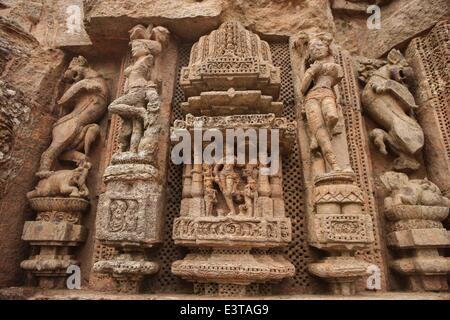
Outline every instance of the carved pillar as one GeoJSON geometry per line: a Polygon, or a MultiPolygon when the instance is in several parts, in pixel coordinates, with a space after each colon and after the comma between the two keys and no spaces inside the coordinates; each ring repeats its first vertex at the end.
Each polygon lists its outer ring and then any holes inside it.
{"type": "Polygon", "coordinates": [[[25,223],[22,239],[29,242],[33,249],[34,253],[29,259],[22,262],[21,267],[39,278],[39,286],[48,288],[59,287],[64,289],[67,269],[70,265],[78,265],[73,252],[75,247],[85,241],[87,234],[87,229],[81,224],[82,216],[87,210],[89,206],[89,191],[86,185],[87,176],[91,167],[87,153],[100,131],[96,122],[100,121],[106,111],[109,95],[107,86],[105,81],[99,74],[89,67],[88,62],[82,57],[74,58],[64,76],[66,80],[73,83],[58,102],[60,106],[72,111],[58,120],[53,126],[51,146],[41,155],[40,168],[37,174],[40,180],[35,189],[27,194],[32,209],[38,213],[35,221],[29,221],[25,223]],[[61,169],[62,165],[59,160],[70,161],[76,169],[61,169]]]}
{"type": "MultiPolygon", "coordinates": [[[[266,283],[293,276],[295,267],[280,254],[269,254],[266,249],[286,246],[291,240],[291,220],[285,217],[282,187],[281,161],[275,150],[275,145],[269,144],[268,149],[272,157],[270,165],[281,167],[271,172],[264,162],[267,156],[262,155],[258,141],[242,141],[231,154],[217,142],[216,156],[213,162],[195,161],[199,154],[194,151],[194,164],[184,164],[183,200],[180,216],[174,221],[173,238],[176,244],[191,248],[191,252],[182,260],[175,261],[172,266],[172,273],[195,283],[195,292],[202,293],[213,291],[221,296],[251,294],[250,284],[266,283]],[[240,163],[241,152],[248,156],[240,163]],[[251,150],[261,155],[252,155],[251,150]],[[239,152],[239,145],[244,148],[239,152]]],[[[228,137],[226,131],[239,128],[246,134],[255,133],[254,138],[263,133],[269,134],[269,138],[277,132],[284,145],[290,145],[295,136],[296,125],[279,116],[284,105],[277,101],[280,88],[280,70],[273,66],[268,44],[236,22],[227,22],[209,35],[202,37],[192,48],[189,66],[182,70],[181,85],[188,99],[182,106],[187,119],[175,122],[171,135],[196,137],[194,131],[215,133],[223,137],[224,145],[234,146],[234,137],[228,137]]],[[[203,142],[193,140],[193,150],[200,144],[202,153],[206,147],[203,142]]],[[[282,152],[289,152],[289,148],[282,148],[282,152]]]]}
{"type": "Polygon", "coordinates": [[[448,70],[448,56],[450,48],[450,21],[442,21],[433,28],[428,35],[413,39],[409,45],[405,56],[413,69],[416,76],[417,84],[415,99],[417,103],[420,107],[416,117],[423,129],[425,137],[424,152],[428,177],[432,181],[439,187],[446,196],[450,197],[450,145],[450,130],[448,123],[450,116],[450,109],[447,104],[450,98],[450,90],[448,85],[450,82],[450,78],[448,70]]]}
{"type": "Polygon", "coordinates": [[[384,187],[389,191],[389,195],[384,201],[385,215],[389,221],[387,239],[388,245],[398,253],[397,258],[390,263],[392,268],[407,278],[409,290],[416,291],[448,291],[447,276],[450,272],[450,259],[440,255],[438,249],[450,247],[449,231],[445,229],[441,222],[449,215],[450,200],[443,196],[437,186],[427,180],[409,179],[404,173],[388,172],[381,177],[384,187]]]}
{"type": "Polygon", "coordinates": [[[121,117],[121,150],[112,157],[110,166],[106,170],[104,176],[107,191],[100,197],[97,221],[97,239],[104,245],[116,248],[117,254],[111,259],[97,261],[94,265],[94,271],[111,275],[115,281],[119,290],[125,292],[138,292],[144,277],[156,273],[159,269],[158,263],[147,261],[147,250],[162,242],[164,198],[163,175],[158,152],[165,151],[161,143],[161,132],[163,125],[160,118],[161,108],[160,93],[154,71],[156,58],[163,53],[168,42],[169,32],[166,28],[139,25],[130,30],[130,35],[133,57],[132,63],[125,71],[127,82],[125,94],[114,101],[109,107],[110,112],[121,117]]]}
{"type": "Polygon", "coordinates": [[[374,262],[384,271],[384,265],[379,249],[378,218],[372,193],[373,187],[367,171],[369,166],[368,157],[364,152],[366,148],[360,113],[359,94],[350,55],[332,43],[332,38],[326,34],[311,36],[303,34],[293,44],[295,50],[292,59],[299,69],[295,73],[296,77],[298,100],[302,102],[299,112],[299,141],[302,148],[302,159],[304,164],[306,185],[310,186],[307,191],[308,207],[308,225],[310,245],[325,251],[328,255],[320,261],[309,265],[309,272],[329,282],[333,294],[350,295],[355,293],[357,281],[368,274],[369,261],[374,262]],[[363,250],[370,253],[362,259],[356,253],[363,250]],[[310,66],[305,62],[311,61],[310,66]]]}

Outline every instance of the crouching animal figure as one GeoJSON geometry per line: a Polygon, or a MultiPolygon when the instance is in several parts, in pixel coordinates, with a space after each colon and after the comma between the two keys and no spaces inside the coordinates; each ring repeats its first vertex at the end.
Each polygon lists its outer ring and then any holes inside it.
{"type": "Polygon", "coordinates": [[[384,187],[390,192],[390,196],[385,199],[385,208],[388,209],[398,205],[412,205],[435,206],[450,207],[450,199],[443,196],[439,188],[433,183],[425,178],[425,179],[409,179],[407,175],[403,173],[393,172],[387,172],[380,177],[384,187]]]}
{"type": "Polygon", "coordinates": [[[87,198],[89,194],[89,191],[86,185],[86,181],[89,170],[92,165],[88,162],[82,162],[76,169],[70,170],[61,170],[53,172],[50,176],[39,181],[39,182],[35,189],[27,194],[27,198],[30,199],[38,197],[67,197],[87,198]]]}

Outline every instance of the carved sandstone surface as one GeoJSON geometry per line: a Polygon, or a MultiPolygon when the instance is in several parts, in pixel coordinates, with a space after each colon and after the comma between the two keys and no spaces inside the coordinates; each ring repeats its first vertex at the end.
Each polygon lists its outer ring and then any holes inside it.
{"type": "Polygon", "coordinates": [[[64,79],[70,83],[59,103],[67,114],[59,119],[53,127],[52,136],[52,141],[48,149],[42,154],[39,170],[36,174],[40,179],[35,189],[27,194],[31,207],[38,213],[35,221],[29,221],[25,223],[22,239],[36,248],[30,259],[21,262],[21,267],[37,277],[41,288],[64,287],[67,266],[79,264],[75,259],[73,248],[79,245],[86,239],[87,231],[82,224],[82,214],[89,208],[87,178],[91,165],[88,158],[91,146],[99,134],[99,126],[95,123],[100,121],[106,110],[106,105],[109,98],[108,88],[103,77],[90,67],[84,56],[73,59],[64,75],[64,79]],[[62,159],[76,165],[74,169],[60,169],[62,159]]]}
{"type": "Polygon", "coordinates": [[[322,28],[329,31],[333,30],[332,18],[327,1],[323,0],[308,1],[304,0],[284,1],[261,0],[253,1],[229,0],[207,0],[201,1],[187,0],[127,1],[120,1],[110,0],[102,1],[94,0],[85,5],[86,11],[88,33],[93,37],[97,38],[106,37],[105,31],[108,30],[109,38],[112,34],[120,38],[126,38],[126,32],[137,23],[152,23],[165,25],[175,34],[187,39],[196,40],[202,35],[218,27],[220,23],[226,20],[238,19],[242,21],[244,25],[254,31],[276,36],[288,36],[301,30],[322,28]],[[242,12],[246,12],[245,17],[242,12]]]}
{"type": "Polygon", "coordinates": [[[0,65],[3,100],[1,108],[2,118],[2,131],[3,139],[1,150],[4,154],[1,171],[2,187],[7,187],[3,191],[0,202],[0,234],[4,235],[0,245],[0,249],[4,258],[0,260],[0,286],[21,284],[23,274],[19,267],[20,263],[27,255],[27,245],[20,239],[25,220],[32,219],[31,214],[27,212],[27,202],[26,193],[34,187],[35,180],[34,175],[37,170],[40,156],[48,144],[51,133],[51,125],[55,120],[51,113],[55,98],[55,92],[65,65],[64,54],[59,50],[47,50],[39,47],[37,41],[14,22],[0,17],[0,65]],[[12,123],[14,131],[10,131],[12,123]]]}
{"type": "Polygon", "coordinates": [[[146,250],[162,242],[163,238],[163,215],[165,191],[163,190],[162,169],[157,167],[158,152],[160,148],[161,115],[161,101],[155,80],[151,77],[153,68],[157,68],[155,61],[159,55],[164,54],[170,33],[165,27],[137,25],[129,31],[132,60],[130,65],[124,70],[127,80],[124,94],[111,103],[109,107],[110,113],[119,115],[122,121],[121,148],[111,159],[111,163],[105,171],[104,179],[106,191],[101,197],[96,224],[97,228],[96,238],[104,245],[114,247],[118,253],[110,259],[102,259],[94,264],[93,271],[112,276],[116,284],[116,289],[123,292],[136,292],[140,290],[144,277],[156,273],[159,269],[158,263],[146,260],[146,250]]]}
{"type": "Polygon", "coordinates": [[[447,0],[431,0],[427,1],[415,0],[397,0],[385,1],[381,5],[381,28],[369,30],[367,26],[368,19],[373,13],[366,13],[368,2],[372,3],[380,1],[362,1],[334,0],[333,7],[333,11],[334,21],[336,25],[336,36],[340,44],[346,49],[358,55],[364,55],[371,58],[381,58],[393,48],[405,48],[409,41],[425,32],[431,28],[438,22],[450,18],[449,12],[449,4],[447,0]],[[354,4],[358,5],[360,12],[350,11],[350,6],[355,7],[354,4]]]}
{"type": "Polygon", "coordinates": [[[445,20],[437,24],[426,36],[415,38],[410,44],[406,52],[406,57],[414,70],[416,75],[417,88],[415,96],[416,100],[420,107],[417,117],[424,131],[425,139],[424,156],[426,159],[426,168],[429,178],[438,185],[442,192],[449,197],[450,193],[450,128],[448,124],[450,116],[450,109],[448,105],[450,98],[450,76],[448,70],[448,53],[450,49],[450,20],[445,20]]]}
{"type": "MultiPolygon", "coordinates": [[[[361,99],[365,113],[375,122],[378,127],[370,132],[370,138],[382,154],[387,155],[392,152],[396,157],[393,161],[393,169],[398,170],[418,170],[421,164],[415,159],[422,148],[424,144],[424,135],[421,126],[418,124],[413,115],[419,109],[410,90],[414,79],[412,70],[401,53],[397,50],[393,50],[389,53],[386,65],[380,66],[373,66],[376,70],[372,72],[368,71],[369,75],[365,77],[366,84],[362,92],[361,99]]],[[[364,72],[368,66],[360,62],[360,70],[364,72]]]]}
{"type": "MultiPolygon", "coordinates": [[[[183,260],[176,260],[172,265],[172,273],[195,283],[196,291],[206,293],[209,286],[217,286],[219,296],[249,294],[250,285],[274,281],[293,276],[296,268],[282,255],[265,251],[269,248],[284,248],[292,239],[291,220],[285,216],[285,207],[282,188],[281,155],[273,152],[271,160],[276,169],[272,173],[262,161],[254,158],[250,151],[259,141],[245,142],[230,154],[217,158],[212,162],[198,161],[194,152],[194,163],[184,163],[183,192],[179,216],[174,223],[172,236],[176,244],[193,248],[183,260]],[[239,157],[249,155],[243,163],[239,163],[239,157]],[[244,154],[238,154],[241,147],[245,149],[244,154]]],[[[271,112],[281,113],[284,104],[275,102],[279,98],[280,86],[280,69],[273,66],[269,45],[236,21],[224,23],[216,30],[200,39],[192,48],[189,66],[182,69],[180,84],[189,100],[182,105],[183,111],[195,113],[197,117],[189,113],[184,120],[175,121],[171,136],[192,134],[194,129],[199,127],[203,130],[215,129],[224,136],[226,131],[234,128],[266,131],[280,131],[280,140],[287,146],[281,150],[288,154],[295,138],[296,123],[280,117],[271,112]],[[255,103],[250,109],[247,99],[250,95],[255,103]],[[198,108],[197,100],[204,101],[203,107],[198,108]]],[[[224,146],[231,142],[226,140],[224,145],[217,144],[221,154],[225,154],[224,146]]],[[[274,145],[269,145],[270,152],[274,150],[274,145]]]]}
{"type": "Polygon", "coordinates": [[[364,52],[367,56],[375,58],[383,56],[396,46],[403,45],[409,40],[434,26],[437,22],[446,18],[450,18],[449,9],[449,5],[447,0],[430,0],[426,1],[418,0],[393,1],[391,6],[382,11],[382,28],[378,30],[376,29],[369,31],[367,37],[371,45],[365,46],[364,52]],[[416,18],[420,15],[420,19],[416,18]]]}
{"type": "Polygon", "coordinates": [[[438,187],[428,180],[414,179],[410,180],[406,174],[393,172],[387,172],[380,178],[389,195],[384,201],[385,214],[389,222],[388,227],[387,242],[389,246],[399,252],[399,258],[391,262],[391,267],[400,274],[406,276],[410,290],[417,291],[448,291],[446,277],[450,272],[450,259],[440,255],[438,249],[450,247],[450,232],[443,227],[442,222],[449,214],[450,200],[442,195],[438,187]]]}

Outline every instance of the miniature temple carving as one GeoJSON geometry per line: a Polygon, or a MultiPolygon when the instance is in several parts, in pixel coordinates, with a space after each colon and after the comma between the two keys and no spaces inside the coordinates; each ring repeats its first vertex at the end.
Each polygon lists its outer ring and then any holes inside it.
{"type": "Polygon", "coordinates": [[[366,274],[369,263],[356,257],[355,252],[360,249],[365,249],[374,242],[373,225],[372,217],[363,210],[366,202],[361,189],[357,182],[358,178],[351,167],[347,140],[344,134],[346,130],[338,85],[346,75],[343,66],[337,63],[338,47],[334,44],[331,36],[327,34],[319,34],[310,37],[301,33],[295,45],[301,58],[306,62],[306,70],[299,82],[299,94],[303,99],[300,123],[304,125],[304,131],[307,135],[307,141],[300,136],[300,144],[309,149],[303,154],[309,165],[305,179],[314,186],[308,194],[311,202],[308,220],[309,244],[328,253],[322,260],[310,264],[308,269],[311,273],[328,281],[334,294],[350,295],[356,292],[356,282],[366,274]]]}
{"type": "Polygon", "coordinates": [[[111,165],[106,168],[104,176],[106,191],[100,198],[97,221],[97,239],[104,245],[114,247],[119,253],[111,259],[97,261],[94,265],[95,272],[110,274],[116,282],[118,290],[125,292],[139,292],[144,277],[156,273],[159,268],[159,264],[146,260],[146,250],[162,242],[163,215],[163,200],[164,196],[162,178],[156,159],[159,148],[161,130],[160,115],[161,104],[156,76],[153,71],[156,57],[163,53],[169,39],[169,31],[165,28],[139,25],[130,30],[131,50],[133,59],[132,64],[124,71],[127,78],[125,93],[110,104],[109,109],[110,113],[119,115],[122,121],[121,142],[121,150],[112,156],[111,165]]]}
{"type": "Polygon", "coordinates": [[[109,95],[107,85],[102,76],[90,67],[86,59],[81,56],[72,60],[64,76],[64,80],[71,84],[58,103],[63,109],[68,109],[69,113],[58,120],[53,126],[51,146],[41,155],[40,169],[37,175],[40,179],[35,189],[27,194],[31,208],[38,213],[35,221],[29,221],[25,223],[22,238],[35,248],[36,254],[21,263],[22,268],[29,271],[39,278],[39,285],[43,287],[63,287],[68,266],[78,264],[73,254],[73,249],[85,240],[88,231],[81,223],[83,214],[89,207],[89,192],[86,181],[91,165],[88,157],[93,143],[100,133],[99,126],[95,123],[100,121],[106,112],[109,95]],[[67,169],[63,165],[62,160],[76,165],[74,169],[67,169]]]}
{"type": "Polygon", "coordinates": [[[380,178],[389,195],[384,200],[385,215],[389,221],[388,225],[387,244],[399,254],[398,258],[391,262],[391,267],[399,273],[407,277],[409,289],[413,291],[448,291],[447,276],[450,272],[450,259],[439,254],[438,249],[450,247],[450,240],[447,231],[442,224],[449,214],[450,200],[444,196],[436,185],[426,179],[409,179],[405,173],[387,172],[380,178]]]}
{"type": "Polygon", "coordinates": [[[281,117],[283,103],[277,101],[280,88],[280,70],[273,65],[268,44],[236,22],[226,22],[210,34],[202,37],[192,48],[189,66],[182,69],[181,85],[188,100],[181,106],[186,115],[185,120],[176,120],[172,129],[172,141],[179,141],[181,137],[211,134],[215,132],[218,136],[225,137],[222,144],[218,143],[212,160],[200,158],[211,147],[200,140],[200,150],[196,150],[199,142],[194,140],[193,147],[187,156],[194,161],[184,163],[183,188],[180,215],[174,222],[173,238],[176,244],[189,247],[191,251],[183,260],[174,261],[171,272],[195,284],[196,292],[205,293],[216,287],[216,293],[222,296],[249,294],[251,284],[268,283],[292,276],[295,270],[294,266],[280,254],[269,253],[267,249],[285,247],[291,240],[291,220],[285,216],[282,184],[281,155],[276,152],[275,145],[282,141],[281,154],[289,152],[289,147],[296,135],[296,123],[281,117]],[[235,136],[228,136],[227,131],[237,129],[250,135],[260,136],[265,133],[270,137],[266,153],[259,142],[249,138],[235,144],[235,136]],[[231,153],[225,146],[237,146],[238,153],[233,147],[231,153]],[[279,141],[271,139],[279,134],[279,141]]]}
{"type": "Polygon", "coordinates": [[[413,71],[401,53],[397,50],[392,50],[388,55],[386,64],[377,61],[371,63],[369,59],[362,60],[359,64],[360,79],[364,80],[366,84],[362,92],[362,102],[365,113],[380,127],[373,129],[370,133],[370,139],[382,154],[387,155],[389,151],[396,156],[392,168],[399,171],[410,170],[417,170],[421,165],[416,159],[424,144],[424,135],[422,129],[413,116],[418,107],[409,88],[414,84],[413,71]],[[377,70],[369,70],[374,67],[377,70]]]}

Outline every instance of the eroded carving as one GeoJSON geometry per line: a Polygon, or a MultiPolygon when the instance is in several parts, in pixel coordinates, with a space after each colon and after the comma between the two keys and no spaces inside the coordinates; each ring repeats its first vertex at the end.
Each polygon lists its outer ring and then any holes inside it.
{"type": "Polygon", "coordinates": [[[136,25],[130,32],[131,49],[134,62],[124,71],[127,78],[125,94],[113,101],[109,107],[109,111],[120,116],[122,120],[121,143],[122,152],[113,156],[113,162],[123,162],[127,159],[132,159],[144,161],[149,164],[154,160],[154,156],[157,152],[155,140],[157,140],[158,133],[157,122],[159,117],[160,107],[160,100],[157,88],[157,85],[152,77],[152,71],[155,59],[163,50],[166,47],[170,33],[166,28],[149,26],[147,28],[142,25],[136,25]]]}
{"type": "MultiPolygon", "coordinates": [[[[415,159],[422,148],[424,144],[424,135],[422,129],[413,116],[414,111],[418,109],[413,96],[410,91],[413,79],[413,72],[400,52],[396,50],[392,50],[388,56],[386,64],[378,68],[372,72],[365,72],[368,76],[365,80],[366,84],[362,93],[362,102],[365,112],[380,128],[373,129],[370,133],[370,137],[373,142],[381,153],[386,155],[390,152],[397,156],[393,163],[393,169],[398,170],[416,170],[420,167],[420,163],[415,159]]],[[[366,67],[371,62],[367,60],[361,60],[359,70],[363,72],[366,67]]]]}
{"type": "Polygon", "coordinates": [[[38,212],[36,221],[29,221],[25,223],[22,239],[39,248],[39,253],[22,262],[21,267],[37,276],[41,287],[64,287],[64,283],[67,267],[78,264],[71,248],[79,245],[86,239],[87,229],[81,225],[81,216],[87,209],[89,205],[88,197],[89,193],[86,180],[92,165],[89,161],[88,156],[94,142],[100,132],[99,126],[95,123],[101,119],[106,110],[108,98],[108,88],[102,76],[90,67],[86,59],[82,57],[73,58],[64,76],[65,80],[72,83],[58,103],[62,108],[72,110],[71,112],[57,121],[53,128],[51,146],[42,154],[39,171],[36,175],[41,178],[35,189],[27,194],[32,209],[38,212]],[[77,164],[75,169],[54,170],[62,165],[56,160],[64,160],[77,164]]]}
{"type": "Polygon", "coordinates": [[[114,101],[109,107],[110,113],[119,115],[122,120],[121,150],[112,156],[111,163],[105,171],[104,179],[106,191],[101,197],[99,203],[96,238],[104,245],[113,247],[116,253],[114,257],[97,261],[93,268],[95,272],[111,275],[115,281],[117,289],[122,292],[138,292],[144,278],[159,271],[159,264],[146,260],[146,250],[153,247],[162,241],[164,191],[161,173],[157,166],[157,158],[159,150],[161,125],[160,112],[161,103],[157,84],[154,79],[159,77],[152,71],[155,67],[155,58],[163,53],[169,40],[169,31],[165,28],[139,25],[130,30],[130,42],[133,60],[124,73],[127,78],[125,94],[114,101]]]}
{"type": "Polygon", "coordinates": [[[339,120],[337,103],[338,95],[335,87],[342,79],[343,75],[343,71],[341,66],[335,62],[332,50],[331,43],[333,39],[328,35],[320,35],[309,40],[308,45],[310,64],[304,75],[301,85],[300,91],[305,96],[303,105],[303,111],[306,118],[310,136],[310,147],[313,153],[318,149],[326,161],[333,171],[340,171],[341,167],[338,162],[335,151],[332,144],[333,135],[341,132],[337,125],[339,120]]]}
{"type": "Polygon", "coordinates": [[[108,86],[102,76],[90,67],[86,59],[82,56],[73,59],[64,75],[64,80],[72,84],[57,103],[64,109],[71,109],[70,113],[62,117],[54,124],[52,134],[52,142],[48,149],[41,155],[40,168],[37,175],[42,178],[46,177],[52,174],[55,163],[58,159],[78,163],[82,161],[87,161],[86,155],[88,155],[92,145],[100,133],[97,123],[105,114],[109,96],[108,86]]]}
{"type": "Polygon", "coordinates": [[[385,216],[389,221],[387,240],[387,244],[399,252],[400,257],[392,262],[391,266],[394,270],[407,277],[409,289],[415,291],[447,291],[448,287],[446,279],[446,275],[450,272],[450,259],[439,255],[438,248],[450,247],[450,240],[448,236],[448,232],[443,226],[441,222],[448,217],[450,205],[450,200],[444,196],[436,185],[426,179],[409,179],[405,173],[388,172],[381,176],[381,180],[389,195],[384,201],[385,216]]]}

